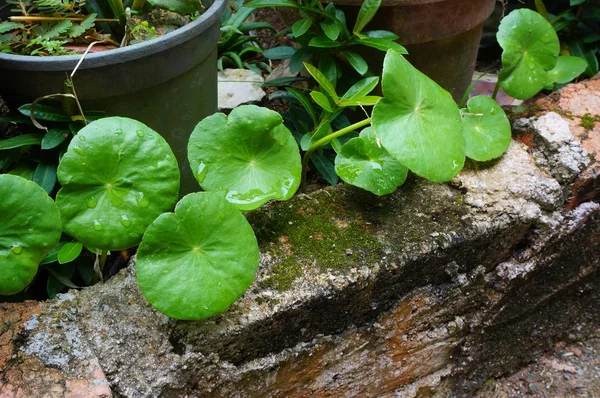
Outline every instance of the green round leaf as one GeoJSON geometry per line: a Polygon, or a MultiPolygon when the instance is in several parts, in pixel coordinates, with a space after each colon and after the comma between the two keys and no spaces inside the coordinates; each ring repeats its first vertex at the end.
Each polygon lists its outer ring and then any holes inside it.
{"type": "Polygon", "coordinates": [[[117,116],[94,121],[85,127],[74,137],[60,163],[57,175],[62,187],[55,198],[63,220],[63,230],[86,246],[107,250],[119,250],[137,245],[148,225],[162,213],[171,209],[177,201],[179,185],[179,171],[176,159],[166,141],[157,133],[138,121],[117,116]]]}
{"type": "Polygon", "coordinates": [[[552,69],[556,64],[560,48],[559,40],[553,27],[538,13],[528,9],[519,9],[513,11],[501,21],[497,35],[498,42],[503,49],[502,60],[503,68],[499,75],[499,83],[506,93],[518,99],[526,99],[533,96],[543,89],[547,81],[547,71],[552,69]]]}
{"type": "Polygon", "coordinates": [[[408,170],[390,155],[379,142],[372,128],[367,128],[361,132],[360,136],[352,139],[342,146],[341,151],[335,159],[335,172],[346,182],[371,192],[377,195],[384,195],[394,192],[406,179],[408,170]]]}
{"type": "Polygon", "coordinates": [[[252,229],[243,215],[231,204],[217,195],[207,192],[188,194],[178,203],[174,213],[166,213],[157,218],[147,230],[137,253],[136,273],[141,291],[148,301],[159,311],[170,317],[188,320],[207,318],[226,310],[234,301],[242,295],[254,279],[259,261],[258,245],[252,229]]]}
{"type": "Polygon", "coordinates": [[[585,71],[588,66],[587,61],[581,57],[571,56],[559,56],[556,65],[552,70],[548,71],[547,86],[555,83],[562,84],[566,84],[580,75],[585,71]]]}
{"type": "Polygon", "coordinates": [[[375,106],[372,113],[372,124],[381,142],[390,154],[406,167],[418,175],[434,182],[441,182],[450,180],[463,168],[465,156],[461,122],[459,109],[449,93],[415,68],[399,53],[389,50],[385,56],[382,85],[384,96],[375,106]]]}
{"type": "Polygon", "coordinates": [[[467,111],[462,113],[463,133],[465,138],[466,148],[466,156],[477,161],[487,161],[499,157],[505,152],[509,145],[511,140],[511,128],[510,123],[502,108],[496,101],[489,97],[485,96],[477,96],[470,99],[467,104],[467,111]]]}
{"type": "Polygon", "coordinates": [[[218,113],[204,119],[197,125],[191,135],[188,146],[188,156],[191,167],[199,183],[204,190],[213,192],[225,198],[242,210],[251,210],[257,208],[271,199],[287,200],[295,193],[300,184],[301,162],[297,144],[289,130],[283,125],[281,115],[268,109],[250,105],[235,108],[229,116],[218,113]]]}
{"type": "Polygon", "coordinates": [[[25,288],[31,281],[36,274],[39,263],[52,248],[59,243],[62,230],[59,211],[53,201],[42,188],[35,183],[18,176],[3,174],[0,178],[0,294],[5,295],[15,294],[25,288]]]}

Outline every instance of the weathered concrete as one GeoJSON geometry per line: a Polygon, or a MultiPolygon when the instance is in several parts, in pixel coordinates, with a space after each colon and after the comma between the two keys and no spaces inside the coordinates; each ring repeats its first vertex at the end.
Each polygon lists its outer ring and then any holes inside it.
{"type": "MultiPolygon", "coordinates": [[[[102,285],[63,296],[57,301],[33,304],[39,314],[33,318],[26,312],[1,330],[0,352],[12,352],[13,359],[0,364],[0,396],[12,397],[34,374],[26,361],[36,361],[36,372],[56,372],[58,381],[81,380],[101,387],[105,376],[115,397],[278,396],[466,396],[487,380],[513,370],[558,339],[583,336],[600,324],[600,205],[589,200],[565,211],[580,171],[594,166],[568,131],[556,130],[561,121],[553,115],[518,123],[519,128],[532,131],[531,147],[514,141],[503,158],[487,164],[471,164],[449,184],[435,185],[414,178],[397,192],[383,199],[344,185],[267,206],[249,215],[261,246],[261,267],[254,285],[226,313],[202,322],[172,321],[153,310],[140,295],[132,266],[102,285]]],[[[35,388],[48,396],[67,396],[65,390],[54,394],[41,382],[35,388]]],[[[83,396],[109,396],[105,390],[97,390],[83,396]]]]}
{"type": "Polygon", "coordinates": [[[240,105],[260,102],[266,94],[261,88],[264,81],[263,77],[252,71],[244,69],[226,69],[218,73],[218,108],[222,111],[230,111],[240,105]]]}

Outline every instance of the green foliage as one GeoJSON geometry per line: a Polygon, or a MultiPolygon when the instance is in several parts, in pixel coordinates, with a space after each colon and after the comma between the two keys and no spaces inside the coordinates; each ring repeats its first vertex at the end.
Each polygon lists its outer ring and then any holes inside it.
{"type": "Polygon", "coordinates": [[[188,155],[191,167],[202,189],[215,193],[228,200],[241,210],[251,210],[257,208],[271,199],[287,200],[294,194],[300,183],[300,158],[297,146],[291,133],[283,124],[282,117],[274,111],[250,105],[235,108],[229,116],[219,113],[210,116],[198,123],[191,135],[188,147],[188,155]]]}
{"type": "MultiPolygon", "coordinates": [[[[586,61],[586,67],[584,71],[584,76],[591,77],[598,73],[599,69],[600,45],[600,2],[593,0],[572,0],[568,8],[559,12],[555,15],[547,13],[547,18],[551,23],[558,35],[563,46],[561,50],[561,54],[575,56],[582,58],[586,61]]],[[[543,4],[541,0],[538,0],[538,2],[543,4]]]]}
{"type": "Polygon", "coordinates": [[[544,88],[548,79],[548,71],[555,67],[559,53],[559,43],[558,38],[553,28],[539,13],[526,9],[519,9],[512,12],[502,20],[497,35],[498,42],[503,49],[502,60],[503,67],[498,77],[500,86],[507,94],[519,99],[528,99],[544,88]]]}
{"type": "Polygon", "coordinates": [[[393,49],[402,53],[406,53],[405,49],[394,41],[399,37],[391,32],[362,32],[365,26],[375,14],[381,4],[380,0],[365,1],[361,7],[357,21],[352,31],[347,26],[345,14],[331,3],[324,6],[320,1],[316,0],[306,2],[290,0],[251,0],[245,7],[289,7],[297,9],[300,13],[301,19],[293,24],[289,35],[299,47],[276,47],[264,52],[265,57],[273,59],[290,59],[290,68],[293,74],[303,69],[303,62],[310,61],[319,66],[319,69],[335,87],[342,76],[342,70],[339,65],[346,64],[360,76],[368,74],[368,65],[362,56],[348,49],[361,46],[373,47],[383,51],[393,49]]]}
{"type": "Polygon", "coordinates": [[[18,6],[13,12],[21,13],[26,10],[26,16],[39,18],[41,21],[26,20],[22,22],[12,22],[8,21],[0,22],[0,38],[0,48],[5,52],[26,55],[70,55],[72,51],[65,49],[64,45],[68,43],[74,38],[82,37],[88,31],[94,27],[97,14],[93,13],[85,16],[85,0],[27,0],[21,2],[12,0],[8,0],[9,3],[18,6]],[[76,22],[66,18],[75,18],[76,22]]]}
{"type": "Polygon", "coordinates": [[[385,195],[393,192],[406,180],[408,169],[391,156],[389,152],[382,146],[373,128],[367,128],[361,132],[359,137],[353,138],[343,145],[340,152],[335,160],[335,171],[344,181],[378,195],[385,195]]]}
{"type": "Polygon", "coordinates": [[[447,181],[454,177],[463,167],[465,156],[465,145],[458,108],[450,94],[411,65],[406,59],[396,52],[388,51],[384,63],[382,82],[384,98],[375,105],[372,116],[372,123],[383,146],[401,163],[416,174],[435,182],[447,181]]]}
{"type": "Polygon", "coordinates": [[[136,265],[136,273],[140,288],[145,297],[156,309],[173,318],[191,320],[207,318],[225,310],[238,298],[242,295],[254,279],[258,265],[259,256],[258,245],[251,227],[239,210],[220,196],[207,192],[188,194],[178,203],[174,213],[166,213],[157,218],[147,230],[140,245],[136,265]]]}
{"type": "Polygon", "coordinates": [[[61,222],[58,210],[51,198],[36,184],[21,177],[4,174],[0,176],[0,294],[5,295],[17,293],[28,285],[36,274],[39,263],[44,257],[59,241],[61,234],[61,222]]]}
{"type": "Polygon", "coordinates": [[[61,213],[64,231],[85,245],[103,250],[120,250],[139,244],[144,231],[159,214],[172,208],[178,198],[179,182],[179,168],[170,147],[160,135],[141,123],[128,118],[110,117],[93,122],[79,131],[61,160],[58,170],[58,179],[62,186],[57,195],[56,201],[61,213]]]}
{"type": "Polygon", "coordinates": [[[228,7],[221,17],[221,35],[218,44],[218,59],[217,66],[220,71],[228,67],[245,68],[251,70],[260,75],[261,69],[267,72],[271,72],[270,66],[256,58],[256,54],[262,54],[263,50],[258,43],[258,37],[248,35],[251,30],[264,29],[275,30],[270,24],[263,22],[258,22],[250,23],[246,22],[251,15],[254,9],[245,7],[243,0],[231,0],[228,7]]]}
{"type": "Polygon", "coordinates": [[[466,144],[465,151],[467,157],[477,161],[487,161],[499,157],[505,152],[509,145],[511,140],[511,128],[510,123],[503,110],[497,102],[490,98],[485,96],[477,96],[470,99],[467,104],[467,108],[462,111],[462,118],[463,132],[466,144]]]}

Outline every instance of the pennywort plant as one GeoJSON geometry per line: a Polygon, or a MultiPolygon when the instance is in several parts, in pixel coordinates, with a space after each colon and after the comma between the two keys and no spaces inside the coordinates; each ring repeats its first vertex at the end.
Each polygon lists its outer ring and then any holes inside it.
{"type": "MultiPolygon", "coordinates": [[[[391,193],[404,182],[409,171],[434,182],[449,181],[461,170],[467,157],[482,162],[502,156],[510,142],[510,125],[503,110],[492,98],[476,96],[459,108],[448,92],[417,70],[396,50],[388,50],[385,57],[381,84],[384,97],[369,95],[378,80],[362,79],[340,96],[328,77],[306,62],[305,67],[320,86],[309,94],[323,109],[302,159],[293,136],[276,112],[251,105],[238,107],[228,116],[218,113],[201,120],[192,133],[188,147],[189,162],[204,192],[190,194],[182,198],[171,213],[178,196],[179,170],[171,150],[158,134],[136,120],[114,117],[97,120],[80,130],[71,142],[59,165],[57,175],[62,186],[54,204],[42,189],[18,176],[0,175],[0,294],[10,294],[23,288],[32,278],[38,263],[59,240],[61,229],[85,245],[98,249],[100,269],[107,252],[139,244],[136,272],[141,291],[154,307],[168,316],[180,319],[202,319],[224,311],[248,288],[255,276],[259,259],[257,240],[242,212],[255,209],[271,199],[288,200],[300,186],[311,156],[327,144],[336,151],[335,170],[344,181],[379,195],[391,193]],[[346,107],[364,107],[366,118],[335,130],[330,118],[346,107]],[[352,138],[342,143],[341,138],[352,134],[352,138]]],[[[505,49],[500,85],[523,96],[536,94],[548,80],[548,71],[556,66],[555,37],[549,34],[537,43],[532,39],[547,30],[529,13],[509,14],[500,33],[505,49]]]]}

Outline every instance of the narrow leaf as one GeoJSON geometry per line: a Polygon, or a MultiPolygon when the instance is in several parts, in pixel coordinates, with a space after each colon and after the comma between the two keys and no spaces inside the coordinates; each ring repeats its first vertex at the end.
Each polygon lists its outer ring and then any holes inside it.
{"type": "Polygon", "coordinates": [[[39,134],[25,134],[13,137],[8,139],[0,141],[0,150],[3,150],[15,148],[32,145],[36,145],[42,143],[42,136],[39,134]]]}
{"type": "Polygon", "coordinates": [[[54,188],[56,184],[57,179],[56,174],[57,169],[55,164],[45,163],[39,163],[34,173],[33,177],[33,181],[39,185],[49,194],[51,193],[54,188]]]}
{"type": "Polygon", "coordinates": [[[263,54],[266,58],[275,60],[291,58],[295,54],[297,50],[295,48],[287,46],[280,46],[264,50],[263,54]]]}
{"type": "Polygon", "coordinates": [[[62,129],[56,128],[50,128],[44,136],[41,142],[41,148],[45,150],[54,148],[61,144],[70,135],[69,130],[62,129]]]}
{"type": "Polygon", "coordinates": [[[295,22],[292,26],[292,33],[296,39],[297,38],[298,38],[305,34],[310,28],[312,24],[312,19],[310,18],[305,18],[295,22]]]}
{"type": "Polygon", "coordinates": [[[377,85],[380,79],[376,76],[372,77],[368,77],[361,80],[354,84],[342,97],[342,99],[354,99],[368,95],[377,85]]]}
{"type": "Polygon", "coordinates": [[[307,63],[303,63],[305,67],[311,76],[316,80],[319,85],[333,100],[336,104],[339,100],[339,98],[337,95],[334,87],[331,82],[327,79],[324,74],[312,65],[307,63]]]}
{"type": "Polygon", "coordinates": [[[364,0],[359,11],[355,25],[352,31],[356,34],[360,34],[364,28],[368,23],[374,17],[382,3],[382,0],[364,0]]]}
{"type": "Polygon", "coordinates": [[[362,56],[354,52],[348,51],[343,51],[342,53],[346,58],[350,64],[360,75],[364,75],[368,71],[368,67],[367,63],[362,56]]]}

